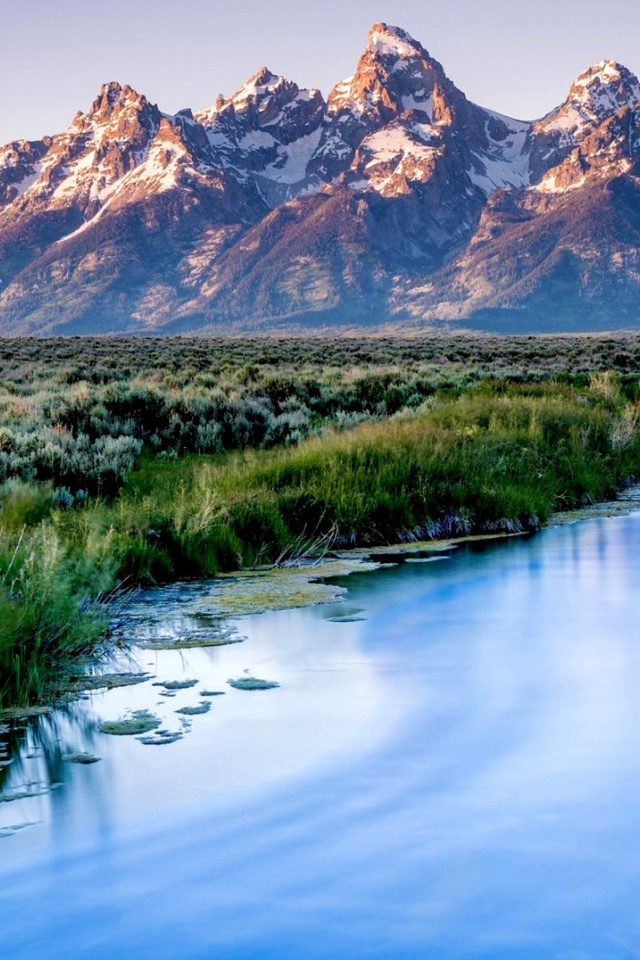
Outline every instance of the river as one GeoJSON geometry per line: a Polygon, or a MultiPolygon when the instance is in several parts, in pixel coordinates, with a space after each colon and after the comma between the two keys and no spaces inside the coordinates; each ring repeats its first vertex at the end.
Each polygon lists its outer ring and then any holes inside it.
{"type": "Polygon", "coordinates": [[[344,578],[349,597],[332,604],[250,616],[234,623],[245,642],[214,648],[133,651],[137,667],[151,674],[145,683],[96,693],[23,729],[5,789],[30,795],[0,804],[0,959],[5,960],[361,960],[466,960],[472,958],[591,960],[638,957],[640,948],[640,514],[548,529],[533,537],[471,545],[344,578]],[[148,708],[178,740],[160,746],[99,732],[99,721],[148,708]],[[248,675],[280,684],[265,690],[235,690],[226,680],[248,675]],[[63,761],[64,751],[89,751],[102,759],[87,766],[63,761]],[[153,685],[195,679],[198,684],[175,692],[153,685]],[[206,703],[208,712],[189,716],[175,712],[206,703]]]}

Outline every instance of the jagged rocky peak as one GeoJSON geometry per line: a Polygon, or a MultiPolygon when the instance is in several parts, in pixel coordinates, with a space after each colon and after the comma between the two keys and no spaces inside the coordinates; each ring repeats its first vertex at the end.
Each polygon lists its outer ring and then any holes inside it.
{"type": "Polygon", "coordinates": [[[302,89],[294,82],[274,73],[266,67],[262,67],[231,98],[218,97],[215,106],[196,113],[195,120],[206,130],[213,163],[233,171],[245,184],[255,179],[262,197],[269,205],[274,206],[312,187],[307,171],[308,164],[320,141],[325,113],[325,101],[319,89],[302,89]]]}
{"type": "Polygon", "coordinates": [[[194,116],[197,121],[207,127],[223,126],[228,129],[235,125],[242,131],[278,127],[289,131],[290,138],[301,134],[300,124],[305,125],[313,118],[319,124],[324,110],[324,100],[319,89],[300,89],[297,84],[280,75],[275,74],[266,67],[262,67],[231,97],[218,96],[215,106],[202,110],[194,116]]]}
{"type": "Polygon", "coordinates": [[[146,98],[140,95],[128,84],[123,85],[116,81],[111,81],[104,84],[101,88],[89,111],[91,115],[107,114],[114,110],[128,103],[146,101],[146,98]]]}
{"type": "Polygon", "coordinates": [[[534,142],[531,162],[532,182],[541,184],[541,188],[555,190],[578,186],[590,171],[598,171],[600,176],[611,164],[620,165],[629,155],[633,147],[631,140],[634,128],[633,113],[640,99],[640,83],[635,75],[623,65],[611,60],[602,60],[583,72],[572,84],[564,104],[533,124],[534,142]]]}
{"type": "Polygon", "coordinates": [[[601,60],[578,77],[571,86],[567,102],[578,104],[589,114],[600,119],[610,115],[625,106],[635,105],[640,98],[640,83],[635,75],[624,66],[614,60],[601,60]]]}
{"type": "Polygon", "coordinates": [[[74,208],[87,217],[93,215],[110,194],[111,188],[142,161],[159,129],[164,116],[157,107],[131,87],[114,81],[103,85],[87,113],[78,111],[67,130],[43,141],[44,148],[36,150],[37,162],[25,166],[23,178],[16,186],[14,199],[19,199],[21,204],[32,202],[40,206],[47,204],[53,209],[74,208]]]}
{"type": "Polygon", "coordinates": [[[420,123],[449,125],[454,122],[458,103],[465,99],[448,79],[441,65],[429,55],[423,46],[402,29],[382,23],[376,23],[369,32],[366,47],[358,62],[354,75],[339,83],[330,93],[327,103],[327,114],[321,143],[311,165],[322,181],[332,180],[344,173],[352,163],[356,151],[365,137],[406,113],[415,112],[420,123]]]}
{"type": "Polygon", "coordinates": [[[98,139],[121,139],[126,138],[133,141],[141,137],[146,141],[150,132],[154,131],[159,125],[162,115],[158,107],[141,94],[128,85],[113,81],[103,85],[87,114],[78,113],[73,124],[79,128],[91,127],[98,139]]]}
{"type": "Polygon", "coordinates": [[[635,75],[623,65],[611,60],[602,60],[581,74],[572,84],[565,102],[533,125],[537,132],[545,133],[559,132],[565,141],[575,144],[588,135],[596,126],[626,107],[634,107],[640,99],[640,83],[635,75]]]}
{"type": "Polygon", "coordinates": [[[222,103],[221,110],[231,107],[237,113],[242,113],[261,106],[266,103],[279,103],[283,105],[296,97],[299,92],[298,86],[281,75],[274,74],[268,67],[263,66],[230,98],[222,103]]]}
{"type": "Polygon", "coordinates": [[[448,83],[442,66],[430,56],[423,46],[402,29],[382,23],[376,23],[369,32],[366,48],[358,63],[355,74],[337,85],[330,94],[328,101],[328,113],[335,115],[346,111],[384,121],[404,111],[414,109],[427,113],[430,120],[439,121],[447,118],[442,89],[448,83]]]}

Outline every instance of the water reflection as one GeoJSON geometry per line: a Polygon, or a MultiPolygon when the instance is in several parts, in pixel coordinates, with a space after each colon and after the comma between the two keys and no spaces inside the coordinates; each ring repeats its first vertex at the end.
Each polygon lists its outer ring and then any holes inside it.
{"type": "MultiPolygon", "coordinates": [[[[44,829],[33,828],[1,842],[5,881],[0,893],[0,958],[212,958],[421,958],[622,958],[635,955],[640,939],[636,892],[640,876],[640,664],[640,517],[632,517],[549,530],[530,540],[460,549],[445,563],[407,564],[348,579],[349,597],[346,603],[250,618],[241,624],[248,642],[215,650],[145,653],[144,664],[159,680],[191,675],[210,688],[245,670],[280,681],[278,690],[252,694],[229,690],[178,744],[157,748],[96,736],[102,762],[87,770],[74,769],[68,785],[53,792],[60,806],[44,829]]],[[[164,699],[150,682],[136,689],[135,699],[169,719],[200,687],[164,699]]],[[[120,714],[133,701],[130,688],[94,696],[89,706],[93,717],[120,714]]]]}

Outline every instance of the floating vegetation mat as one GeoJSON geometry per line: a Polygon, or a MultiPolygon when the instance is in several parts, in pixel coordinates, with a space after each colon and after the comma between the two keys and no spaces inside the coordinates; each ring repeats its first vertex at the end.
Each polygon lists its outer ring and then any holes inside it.
{"type": "Polygon", "coordinates": [[[634,511],[640,510],[640,485],[635,485],[627,490],[622,492],[617,500],[608,502],[591,504],[574,511],[559,512],[552,515],[546,526],[561,526],[575,523],[583,520],[621,516],[625,516],[634,511]]]}
{"type": "Polygon", "coordinates": [[[107,690],[140,684],[149,681],[152,675],[147,673],[132,672],[119,674],[97,674],[79,675],[71,677],[67,688],[69,692],[84,692],[96,690],[107,690]]]}
{"type": "Polygon", "coordinates": [[[344,599],[346,588],[332,581],[355,572],[366,572],[378,569],[382,564],[358,554],[351,557],[334,557],[293,567],[261,569],[231,575],[223,574],[214,580],[177,583],[138,592],[119,612],[117,625],[113,628],[114,638],[121,643],[153,650],[213,647],[242,642],[245,638],[228,622],[230,618],[238,618],[268,611],[302,607],[317,604],[329,604],[344,599]]]}
{"type": "Polygon", "coordinates": [[[210,701],[205,701],[195,706],[185,706],[176,710],[175,713],[187,716],[192,716],[201,715],[209,712],[211,705],[210,701]]]}
{"type": "Polygon", "coordinates": [[[246,678],[232,679],[227,681],[230,686],[236,689],[248,691],[263,690],[277,688],[281,685],[277,682],[251,677],[244,677],[246,678]]]}
{"type": "Polygon", "coordinates": [[[7,803],[36,798],[46,795],[49,792],[47,788],[40,786],[36,786],[32,788],[17,790],[11,793],[6,793],[0,794],[0,803],[7,803]]]}
{"type": "Polygon", "coordinates": [[[103,721],[99,726],[100,732],[105,734],[118,736],[143,734],[159,728],[161,723],[157,717],[146,710],[135,711],[128,717],[114,721],[103,721]]]}
{"type": "Polygon", "coordinates": [[[183,733],[179,731],[158,730],[158,731],[149,736],[142,736],[137,738],[139,742],[145,745],[157,745],[155,746],[168,745],[177,742],[183,738],[183,733]]]}
{"type": "Polygon", "coordinates": [[[0,712],[0,717],[7,720],[20,720],[49,715],[53,712],[54,707],[47,705],[41,705],[37,706],[11,708],[0,712]]]}
{"type": "Polygon", "coordinates": [[[186,680],[178,680],[154,683],[153,686],[161,686],[168,692],[193,688],[200,682],[196,679],[188,679],[186,680]]]}

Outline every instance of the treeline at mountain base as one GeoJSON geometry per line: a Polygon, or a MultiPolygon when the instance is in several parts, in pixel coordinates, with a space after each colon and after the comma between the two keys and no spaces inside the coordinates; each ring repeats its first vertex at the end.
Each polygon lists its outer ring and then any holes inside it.
{"type": "Polygon", "coordinates": [[[456,338],[303,340],[114,340],[0,341],[0,708],[53,698],[65,672],[77,670],[77,656],[94,655],[107,640],[109,602],[115,592],[150,583],[209,576],[334,548],[491,532],[535,531],[556,511],[608,499],[640,474],[640,337],[456,338]]]}

